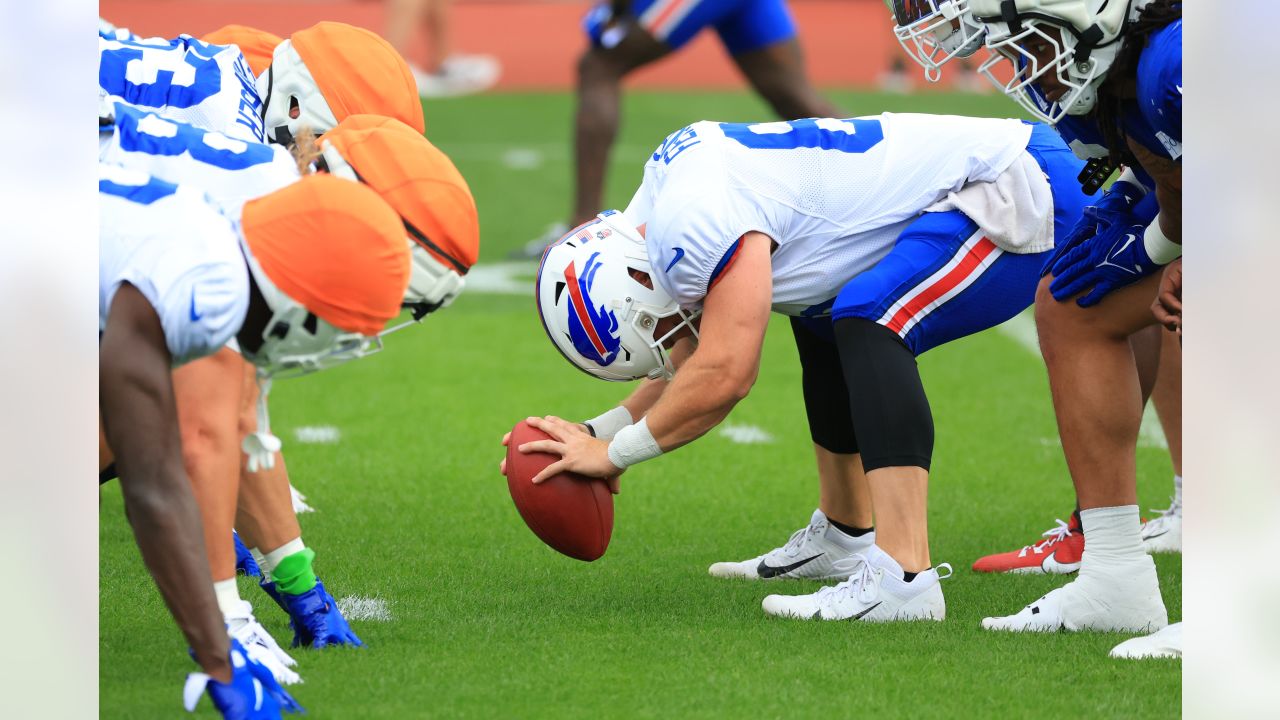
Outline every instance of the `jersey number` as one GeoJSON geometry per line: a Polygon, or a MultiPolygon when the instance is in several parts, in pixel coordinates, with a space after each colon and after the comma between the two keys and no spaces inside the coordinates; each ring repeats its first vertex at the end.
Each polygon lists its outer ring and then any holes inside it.
{"type": "Polygon", "coordinates": [[[873,119],[815,119],[811,118],[787,122],[763,123],[720,123],[720,127],[725,136],[738,142],[746,148],[784,150],[807,148],[834,150],[846,153],[864,153],[882,141],[884,137],[881,121],[873,119]]]}
{"type": "MultiPolygon", "coordinates": [[[[185,45],[181,38],[166,47],[122,43],[123,47],[101,51],[99,81],[102,89],[110,94],[124,99],[131,104],[148,107],[190,108],[218,93],[221,88],[221,70],[213,57],[204,58],[189,51],[183,52],[185,45]],[[153,82],[136,83],[128,78],[129,64],[139,62],[139,68],[153,72],[155,78],[153,82]],[[180,71],[185,83],[175,84],[174,79],[180,71]],[[149,61],[145,66],[141,64],[145,55],[149,61]]],[[[212,53],[215,47],[194,40],[190,43],[193,47],[212,53]]]]}
{"type": "Polygon", "coordinates": [[[116,108],[116,125],[121,149],[128,152],[138,152],[155,156],[180,156],[187,152],[195,160],[204,164],[228,170],[241,170],[274,160],[274,152],[270,146],[228,138],[182,123],[175,123],[117,103],[116,108]],[[163,126],[165,130],[174,129],[172,135],[149,132],[152,123],[163,126]],[[224,147],[216,147],[210,144],[209,139],[219,141],[224,147]]]}

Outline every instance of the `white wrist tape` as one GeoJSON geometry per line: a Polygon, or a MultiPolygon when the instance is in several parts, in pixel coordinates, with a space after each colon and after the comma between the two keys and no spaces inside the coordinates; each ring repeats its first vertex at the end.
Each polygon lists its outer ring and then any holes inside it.
{"type": "Polygon", "coordinates": [[[1151,260],[1160,265],[1165,265],[1180,257],[1182,253],[1182,245],[1167,238],[1160,227],[1160,219],[1158,215],[1146,228],[1143,239],[1144,247],[1148,256],[1151,260]]]}
{"type": "Polygon", "coordinates": [[[615,466],[624,469],[637,463],[657,457],[664,453],[654,438],[647,425],[647,418],[642,418],[639,422],[625,427],[618,431],[608,447],[608,457],[615,466]]]}
{"type": "Polygon", "coordinates": [[[1150,189],[1145,186],[1131,168],[1125,167],[1121,174],[1116,180],[1118,182],[1125,182],[1140,188],[1144,192],[1150,192],[1150,189]]]}
{"type": "Polygon", "coordinates": [[[595,438],[610,440],[623,428],[633,423],[631,413],[624,407],[618,406],[607,411],[596,417],[584,422],[592,431],[595,438]]]}

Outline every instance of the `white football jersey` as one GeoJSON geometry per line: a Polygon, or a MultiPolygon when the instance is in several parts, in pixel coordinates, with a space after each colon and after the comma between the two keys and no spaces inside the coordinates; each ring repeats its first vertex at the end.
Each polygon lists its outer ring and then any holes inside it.
{"type": "Polygon", "coordinates": [[[205,199],[203,193],[122,168],[99,165],[100,230],[99,329],[104,331],[114,296],[122,283],[130,283],[145,296],[157,313],[175,366],[213,353],[228,342],[243,323],[248,306],[249,276],[236,225],[205,199]]]}
{"type": "Polygon", "coordinates": [[[285,146],[246,141],[163,117],[153,111],[140,110],[117,102],[113,106],[114,126],[102,128],[99,161],[143,172],[161,180],[200,189],[217,201],[227,215],[237,217],[244,203],[275,191],[297,181],[300,176],[294,157],[285,146]]]}
{"type": "Polygon", "coordinates": [[[99,37],[99,74],[100,98],[158,112],[168,117],[205,129],[217,131],[242,140],[264,142],[261,99],[256,88],[256,79],[241,51],[234,45],[210,45],[186,34],[172,40],[157,38],[127,40],[99,37]]]}
{"type": "Polygon", "coordinates": [[[643,182],[624,214],[633,225],[646,225],[646,241],[652,270],[660,285],[683,307],[698,307],[744,233],[758,230],[778,244],[772,258],[773,310],[790,315],[816,312],[856,275],[873,266],[891,250],[900,232],[927,207],[969,182],[992,182],[1026,149],[1032,127],[1017,120],[885,113],[879,116],[845,119],[817,119],[749,124],[699,122],[671,134],[646,163],[643,182]]]}

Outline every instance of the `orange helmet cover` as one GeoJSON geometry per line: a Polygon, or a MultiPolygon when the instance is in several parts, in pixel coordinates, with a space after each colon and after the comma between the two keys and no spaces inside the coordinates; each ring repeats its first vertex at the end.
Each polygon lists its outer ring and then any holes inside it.
{"type": "Polygon", "coordinates": [[[260,75],[271,65],[275,48],[284,40],[269,32],[242,25],[230,24],[209,33],[201,38],[204,42],[216,45],[235,45],[240,48],[255,76],[260,75]]]}
{"type": "Polygon", "coordinates": [[[465,180],[450,159],[423,136],[395,119],[368,115],[352,115],[324,135],[323,142],[332,144],[362,180],[381,195],[412,229],[410,233],[414,240],[440,262],[464,275],[478,259],[479,243],[478,215],[473,197],[465,180]]]}
{"type": "Polygon", "coordinates": [[[326,21],[294,33],[290,38],[292,45],[307,68],[336,119],[340,121],[352,114],[369,113],[394,117],[422,134],[425,130],[423,111],[416,83],[405,60],[386,40],[366,29],[339,22],[326,21]]]}
{"type": "Polygon", "coordinates": [[[308,176],[280,190],[245,204],[240,221],[246,244],[264,272],[279,290],[340,330],[368,335],[376,334],[400,311],[402,299],[409,280],[410,264],[400,218],[376,192],[358,183],[323,174],[308,176]]]}

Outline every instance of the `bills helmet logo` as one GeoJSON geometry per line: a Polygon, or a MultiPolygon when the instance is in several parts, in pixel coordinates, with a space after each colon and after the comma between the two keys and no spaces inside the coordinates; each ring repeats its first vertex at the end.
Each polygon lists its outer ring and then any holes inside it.
{"type": "Polygon", "coordinates": [[[568,327],[571,341],[575,349],[585,357],[601,366],[609,366],[617,357],[620,347],[619,324],[614,311],[606,311],[604,306],[596,307],[590,300],[590,290],[601,264],[599,258],[600,252],[591,255],[585,264],[580,278],[575,265],[571,263],[563,270],[570,298],[568,317],[568,327]]]}

